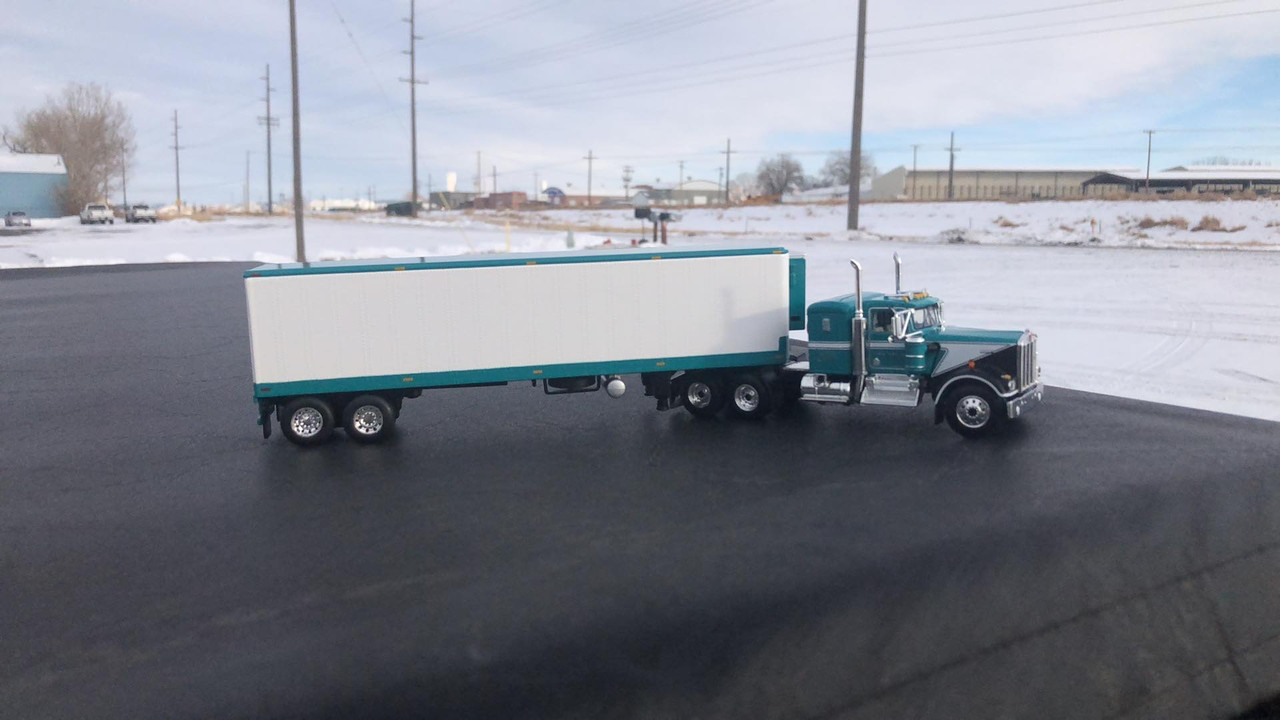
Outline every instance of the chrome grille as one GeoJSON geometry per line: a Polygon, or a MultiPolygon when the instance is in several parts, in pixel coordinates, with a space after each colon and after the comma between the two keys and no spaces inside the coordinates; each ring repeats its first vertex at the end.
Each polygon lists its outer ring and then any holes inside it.
{"type": "Polygon", "coordinates": [[[1018,345],[1018,359],[1019,363],[1018,378],[1018,389],[1022,390],[1038,382],[1038,362],[1037,339],[1033,333],[1027,332],[1020,339],[1018,345]]]}

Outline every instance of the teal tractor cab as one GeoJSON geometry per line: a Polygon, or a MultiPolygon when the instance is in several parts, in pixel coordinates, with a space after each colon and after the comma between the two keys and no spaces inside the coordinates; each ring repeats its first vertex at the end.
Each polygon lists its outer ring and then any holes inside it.
{"type": "Polygon", "coordinates": [[[808,342],[797,342],[784,372],[793,396],[808,402],[916,407],[927,394],[935,404],[935,423],[944,420],[957,432],[966,437],[980,437],[1021,416],[1043,398],[1035,334],[1029,331],[994,331],[948,326],[941,300],[924,291],[903,291],[901,281],[901,260],[895,252],[895,291],[891,293],[862,292],[862,265],[851,259],[855,275],[854,293],[810,304],[807,314],[808,342]]]}

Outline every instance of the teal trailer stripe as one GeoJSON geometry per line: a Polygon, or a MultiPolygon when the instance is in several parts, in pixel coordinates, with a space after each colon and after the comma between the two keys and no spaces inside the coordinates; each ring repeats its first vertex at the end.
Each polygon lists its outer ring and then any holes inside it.
{"type": "Polygon", "coordinates": [[[787,337],[781,337],[778,351],[656,359],[645,359],[590,363],[580,363],[380,376],[372,376],[255,384],[254,391],[256,400],[304,395],[448,387],[452,386],[601,375],[613,375],[703,369],[783,365],[786,361],[787,337]]]}
{"type": "Polygon", "coordinates": [[[416,257],[380,260],[329,261],[309,263],[266,264],[244,271],[244,278],[379,272],[486,267],[495,267],[660,260],[757,255],[786,255],[789,251],[780,247],[754,248],[730,248],[687,250],[675,250],[664,247],[655,247],[651,249],[600,250],[510,254],[489,254],[429,257],[416,257]]]}

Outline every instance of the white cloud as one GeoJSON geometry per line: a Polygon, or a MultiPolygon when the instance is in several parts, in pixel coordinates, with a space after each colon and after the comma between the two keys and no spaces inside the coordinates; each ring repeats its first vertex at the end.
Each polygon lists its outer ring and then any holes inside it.
{"type": "MultiPolygon", "coordinates": [[[[477,149],[496,162],[513,188],[532,187],[532,167],[544,166],[547,180],[585,184],[587,148],[601,156],[597,182],[617,187],[622,164],[636,165],[638,177],[672,179],[679,156],[687,155],[686,174],[714,178],[726,136],[742,150],[784,149],[779,138],[847,134],[852,97],[852,64],[835,51],[852,52],[856,5],[849,0],[709,0],[700,4],[522,0],[420,2],[419,73],[431,82],[419,92],[421,177],[457,170],[461,187],[470,187],[477,149]],[[817,66],[766,75],[770,69],[808,64],[817,66]],[[796,47],[776,54],[761,51],[788,44],[796,47]],[[494,73],[467,72],[486,62],[494,73]],[[848,42],[813,42],[844,34],[848,42]]],[[[945,52],[891,55],[938,46],[946,37],[962,44],[1270,9],[1265,0],[1246,0],[1181,10],[1155,0],[1125,0],[1062,12],[953,24],[907,32],[883,32],[887,28],[1028,11],[1027,3],[1011,0],[961,4],[939,0],[871,3],[866,117],[868,133],[1021,123],[1030,129],[1085,115],[1093,129],[1144,127],[1212,92],[1221,74],[1205,68],[1269,55],[1280,23],[1280,13],[945,52]],[[1159,12],[1086,24],[1069,24],[1076,19],[1149,11],[1159,12]],[[983,38],[982,33],[1037,25],[1052,26],[983,38]]],[[[283,121],[275,146],[277,190],[289,185],[287,23],[282,3],[235,0],[210,3],[150,1],[102,14],[95,3],[17,0],[11,16],[18,41],[0,52],[16,90],[0,99],[0,121],[70,80],[105,82],[129,100],[140,132],[139,185],[169,186],[167,115],[178,108],[187,142],[216,144],[191,150],[192,172],[233,187],[243,175],[243,151],[261,152],[259,76],[266,62],[272,63],[276,113],[283,121]]],[[[336,0],[303,5],[300,27],[304,170],[313,195],[375,184],[392,196],[408,188],[407,102],[405,45],[407,1],[336,0]],[[348,28],[364,54],[353,49],[348,28]]],[[[758,157],[734,157],[735,172],[754,167],[758,157]]]]}

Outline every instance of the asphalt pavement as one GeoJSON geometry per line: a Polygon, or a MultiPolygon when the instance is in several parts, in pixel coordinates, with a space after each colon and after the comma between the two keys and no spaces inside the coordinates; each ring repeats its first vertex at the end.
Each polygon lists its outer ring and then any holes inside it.
{"type": "Polygon", "coordinates": [[[999,437],[974,443],[932,423],[931,410],[797,406],[759,423],[696,420],[682,411],[657,413],[635,379],[619,401],[600,393],[549,398],[530,386],[433,391],[406,403],[394,441],[369,448],[339,439],[316,450],[297,449],[276,433],[264,442],[255,421],[240,263],[0,271],[0,718],[271,717],[851,717],[1226,717],[1280,691],[1280,424],[1049,388],[1045,403],[999,437]]]}

